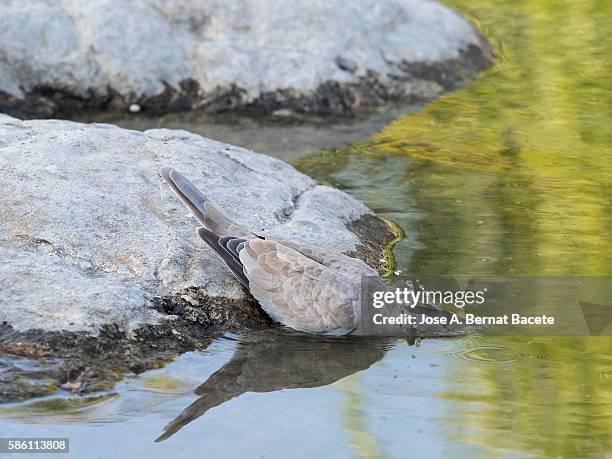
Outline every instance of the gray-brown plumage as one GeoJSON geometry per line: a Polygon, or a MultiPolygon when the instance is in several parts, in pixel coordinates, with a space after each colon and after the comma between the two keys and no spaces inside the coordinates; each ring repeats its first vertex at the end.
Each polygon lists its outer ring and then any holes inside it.
{"type": "Polygon", "coordinates": [[[344,334],[353,330],[358,324],[360,316],[360,281],[362,276],[378,276],[378,272],[362,261],[333,251],[298,242],[256,235],[226,218],[214,205],[181,174],[169,167],[162,167],[161,175],[180,198],[202,224],[197,230],[198,235],[221,257],[239,281],[247,288],[262,307],[273,319],[296,330],[314,333],[344,334]]]}

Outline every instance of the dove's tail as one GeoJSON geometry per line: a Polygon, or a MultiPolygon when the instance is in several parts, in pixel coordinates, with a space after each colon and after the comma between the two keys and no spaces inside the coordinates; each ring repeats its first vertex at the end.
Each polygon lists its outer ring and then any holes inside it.
{"type": "Polygon", "coordinates": [[[175,170],[169,167],[162,167],[160,173],[164,179],[183,202],[193,213],[202,224],[206,228],[220,237],[227,236],[251,236],[250,232],[225,217],[222,212],[218,209],[187,179],[181,174],[175,170]]]}

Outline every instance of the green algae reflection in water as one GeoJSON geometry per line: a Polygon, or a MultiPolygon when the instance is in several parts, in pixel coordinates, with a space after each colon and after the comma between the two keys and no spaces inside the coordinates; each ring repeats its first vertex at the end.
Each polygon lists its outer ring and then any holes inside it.
{"type": "MultiPolygon", "coordinates": [[[[403,227],[407,238],[395,248],[398,269],[415,274],[612,275],[612,19],[612,1],[498,1],[452,0],[447,3],[472,19],[496,50],[496,63],[473,83],[432,103],[421,112],[404,116],[367,141],[344,150],[328,152],[301,160],[298,166],[311,175],[342,188],[367,202],[373,209],[403,227]]],[[[483,338],[459,343],[465,356],[481,355],[483,349],[495,346],[519,356],[515,362],[475,359],[448,360],[448,389],[438,395],[448,403],[447,430],[451,440],[478,445],[501,456],[525,455],[539,457],[603,457],[611,451],[612,425],[612,339],[608,337],[570,338],[483,338]]]]}
{"type": "Polygon", "coordinates": [[[363,148],[377,151],[407,154],[416,160],[412,170],[413,188],[421,207],[433,216],[441,209],[440,221],[429,217],[420,232],[427,248],[415,258],[415,269],[439,273],[448,270],[473,273],[566,274],[598,275],[612,273],[612,113],[612,1],[559,1],[495,2],[457,1],[450,4],[475,19],[496,46],[497,62],[472,85],[433,103],[422,113],[402,118],[371,139],[363,148]],[[462,258],[449,264],[445,254],[450,252],[462,258]],[[486,244],[474,251],[474,240],[484,240],[486,244]]]}

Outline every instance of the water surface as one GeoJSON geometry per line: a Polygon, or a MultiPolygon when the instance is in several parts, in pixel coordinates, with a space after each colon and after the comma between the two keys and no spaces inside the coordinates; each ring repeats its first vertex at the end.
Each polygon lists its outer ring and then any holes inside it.
{"type": "MultiPolygon", "coordinates": [[[[612,1],[507,1],[485,2],[458,0],[449,3],[474,20],[496,47],[497,63],[469,87],[435,101],[419,113],[402,117],[368,140],[346,149],[330,151],[302,160],[299,167],[320,179],[350,191],[404,228],[407,237],[394,249],[400,270],[414,274],[513,275],[611,275],[612,269],[612,76],[610,56],[612,52],[612,1]]],[[[447,414],[444,420],[448,437],[459,443],[477,445],[477,452],[486,456],[601,457],[610,454],[612,430],[612,340],[609,336],[582,338],[488,338],[462,348],[461,355],[471,357],[459,365],[448,363],[446,376],[452,388],[440,392],[447,414]]],[[[558,304],[560,314],[572,304],[558,304]]]]}

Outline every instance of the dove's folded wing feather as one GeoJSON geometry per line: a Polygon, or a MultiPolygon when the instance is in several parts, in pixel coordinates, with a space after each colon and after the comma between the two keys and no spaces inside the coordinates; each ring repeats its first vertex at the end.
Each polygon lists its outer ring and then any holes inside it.
{"type": "Polygon", "coordinates": [[[277,321],[294,329],[314,333],[335,331],[339,333],[346,333],[355,327],[358,315],[355,310],[359,300],[359,284],[354,278],[338,272],[275,240],[252,239],[245,242],[239,254],[251,292],[270,316],[277,321]]]}
{"type": "Polygon", "coordinates": [[[221,237],[204,227],[199,227],[197,230],[198,235],[223,259],[225,263],[240,282],[243,285],[248,288],[249,284],[248,280],[244,274],[242,264],[238,257],[238,253],[232,250],[231,246],[228,248],[228,244],[233,245],[236,241],[239,243],[246,241],[244,239],[228,237],[221,237]]]}
{"type": "Polygon", "coordinates": [[[362,276],[378,276],[378,272],[360,259],[353,258],[337,252],[299,242],[278,239],[282,244],[293,249],[325,266],[348,276],[359,278],[362,276]]]}

